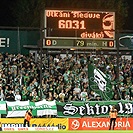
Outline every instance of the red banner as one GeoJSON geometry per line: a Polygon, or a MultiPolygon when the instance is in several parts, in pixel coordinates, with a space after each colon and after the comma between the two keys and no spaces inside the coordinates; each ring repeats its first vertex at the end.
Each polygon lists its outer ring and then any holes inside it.
{"type": "MultiPolygon", "coordinates": [[[[109,118],[69,118],[69,130],[109,130],[110,120],[109,118]]],[[[133,118],[117,118],[116,121],[115,125],[115,129],[113,130],[133,130],[133,118]]]]}

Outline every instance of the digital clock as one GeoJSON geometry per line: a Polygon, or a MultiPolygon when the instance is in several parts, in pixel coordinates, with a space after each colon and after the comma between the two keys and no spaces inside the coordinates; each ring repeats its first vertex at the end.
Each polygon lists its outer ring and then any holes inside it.
{"type": "Polygon", "coordinates": [[[52,38],[71,39],[106,39],[104,40],[111,39],[115,39],[115,14],[114,12],[96,11],[84,11],[66,10],[45,10],[44,15],[44,29],[46,29],[45,32],[45,38],[52,38]]]}

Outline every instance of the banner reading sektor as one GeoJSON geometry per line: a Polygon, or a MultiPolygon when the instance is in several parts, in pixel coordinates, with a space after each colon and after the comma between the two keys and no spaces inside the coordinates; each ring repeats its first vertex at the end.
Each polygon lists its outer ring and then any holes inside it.
{"type": "Polygon", "coordinates": [[[58,117],[69,117],[73,118],[77,117],[75,118],[88,117],[108,117],[110,109],[113,106],[111,105],[115,105],[118,111],[118,116],[127,116],[127,115],[132,117],[133,109],[132,105],[133,107],[132,101],[126,101],[123,100],[119,101],[97,101],[83,102],[79,102],[75,101],[68,103],[66,103],[56,102],[57,109],[57,113],[58,117]]]}

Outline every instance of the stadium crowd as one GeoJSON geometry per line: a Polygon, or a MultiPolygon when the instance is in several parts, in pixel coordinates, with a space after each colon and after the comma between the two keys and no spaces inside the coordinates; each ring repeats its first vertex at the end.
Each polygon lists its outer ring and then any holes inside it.
{"type": "Polygon", "coordinates": [[[108,56],[100,55],[92,55],[80,54],[68,55],[62,56],[58,54],[54,56],[49,55],[47,59],[46,55],[43,55],[42,62],[43,63],[42,68],[42,82],[40,87],[40,60],[39,56],[36,62],[33,53],[26,56],[19,54],[15,55],[6,53],[4,54],[0,53],[0,98],[2,102],[2,100],[13,101],[18,101],[16,100],[24,101],[29,100],[35,102],[44,99],[51,101],[56,100],[63,102],[72,101],[76,101],[103,100],[101,96],[94,91],[89,88],[88,75],[88,63],[93,62],[95,65],[97,67],[106,73],[110,78],[113,84],[112,87],[112,91],[114,91],[114,96],[112,100],[117,100],[121,99],[126,100],[130,99],[131,101],[133,98],[133,64],[130,60],[123,57],[119,57],[119,82],[117,75],[117,57],[109,55],[108,56]]]}

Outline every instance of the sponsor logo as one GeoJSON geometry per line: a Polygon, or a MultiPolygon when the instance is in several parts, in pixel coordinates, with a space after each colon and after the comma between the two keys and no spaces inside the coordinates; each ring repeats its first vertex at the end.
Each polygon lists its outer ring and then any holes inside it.
{"type": "MultiPolygon", "coordinates": [[[[53,124],[33,124],[30,126],[35,127],[43,127],[48,128],[46,127],[51,128],[49,127],[53,128],[51,127],[57,127],[58,129],[65,130],[66,129],[66,125],[60,124],[62,123],[57,124],[51,123],[53,124]]],[[[2,123],[2,127],[23,127],[23,123],[2,123]]],[[[22,128],[19,129],[22,130],[22,128]]]]}
{"type": "Polygon", "coordinates": [[[77,120],[73,120],[71,124],[71,128],[74,130],[78,129],[80,126],[80,122],[77,120]]]}

